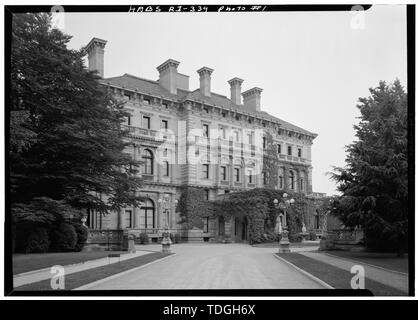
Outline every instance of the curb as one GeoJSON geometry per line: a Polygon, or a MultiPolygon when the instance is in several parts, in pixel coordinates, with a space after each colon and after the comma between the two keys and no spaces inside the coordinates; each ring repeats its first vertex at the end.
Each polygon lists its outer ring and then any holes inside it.
{"type": "Polygon", "coordinates": [[[329,252],[320,252],[333,258],[339,259],[351,262],[357,262],[360,264],[379,269],[392,273],[398,274],[404,276],[409,277],[409,274],[407,273],[402,272],[389,269],[364,262],[360,260],[342,257],[328,253],[329,252]]]}
{"type": "Polygon", "coordinates": [[[283,262],[284,262],[292,267],[301,273],[308,277],[315,282],[327,289],[336,289],[325,282],[309,273],[306,271],[300,268],[283,258],[273,253],[273,256],[283,262]]]}
{"type": "Polygon", "coordinates": [[[176,255],[176,253],[173,253],[168,256],[160,259],[155,260],[146,264],[130,269],[110,276],[93,282],[87,284],[73,289],[71,290],[87,290],[92,287],[96,285],[100,284],[109,280],[111,280],[130,273],[139,270],[155,263],[163,261],[176,255]]]}

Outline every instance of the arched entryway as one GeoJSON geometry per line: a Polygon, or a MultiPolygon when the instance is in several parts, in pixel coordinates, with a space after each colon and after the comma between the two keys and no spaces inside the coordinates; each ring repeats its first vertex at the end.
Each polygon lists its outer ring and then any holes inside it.
{"type": "Polygon", "coordinates": [[[234,232],[234,238],[235,242],[246,242],[248,239],[248,221],[247,217],[235,217],[234,232]]]}

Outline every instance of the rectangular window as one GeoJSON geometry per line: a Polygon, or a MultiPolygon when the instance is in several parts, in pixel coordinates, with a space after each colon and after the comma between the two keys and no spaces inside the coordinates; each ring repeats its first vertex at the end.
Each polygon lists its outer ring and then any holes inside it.
{"type": "Polygon", "coordinates": [[[249,133],[248,132],[247,137],[248,144],[252,144],[252,135],[253,134],[249,133]]]}
{"type": "Polygon", "coordinates": [[[278,154],[281,154],[281,144],[278,144],[277,146],[278,154]]]}
{"type": "Polygon", "coordinates": [[[205,200],[209,200],[209,189],[205,189],[205,200]]]}
{"type": "Polygon", "coordinates": [[[240,181],[240,169],[238,168],[234,168],[234,171],[235,181],[238,182],[240,181]]]}
{"type": "Polygon", "coordinates": [[[292,153],[292,147],[290,146],[288,146],[288,155],[290,155],[291,157],[292,153]]]}
{"type": "Polygon", "coordinates": [[[131,115],[130,113],[127,117],[127,123],[130,127],[131,123],[131,115]]]}
{"type": "Polygon", "coordinates": [[[203,124],[203,137],[209,137],[209,125],[205,124],[203,124]]]}
{"type": "Polygon", "coordinates": [[[239,132],[237,131],[235,131],[235,141],[238,142],[239,142],[239,132]]]}
{"type": "Polygon", "coordinates": [[[227,179],[226,171],[227,173],[226,168],[225,166],[221,166],[221,177],[223,181],[227,180],[227,179]]]}
{"type": "Polygon", "coordinates": [[[166,103],[162,103],[162,106],[167,109],[168,108],[168,104],[166,103]]]}
{"type": "Polygon", "coordinates": [[[298,148],[298,156],[299,158],[302,157],[302,149],[300,148],[298,148]]]}
{"type": "Polygon", "coordinates": [[[150,104],[150,100],[148,99],[144,99],[143,102],[145,105],[149,105],[150,104]]]}
{"type": "Polygon", "coordinates": [[[282,189],[283,189],[283,177],[281,176],[279,176],[279,188],[282,189]]]}
{"type": "Polygon", "coordinates": [[[248,183],[253,183],[253,177],[252,172],[250,169],[248,172],[248,183]]]}
{"type": "Polygon", "coordinates": [[[202,178],[207,179],[209,179],[209,165],[207,164],[203,164],[202,167],[202,178]]]}
{"type": "Polygon", "coordinates": [[[131,96],[128,94],[124,94],[124,96],[127,100],[131,100],[131,96]]]}
{"type": "Polygon", "coordinates": [[[266,137],[263,137],[263,149],[266,149],[266,137]]]}
{"type": "Polygon", "coordinates": [[[263,184],[266,185],[267,183],[267,177],[265,172],[262,172],[262,176],[263,184]]]}
{"type": "Polygon", "coordinates": [[[208,233],[209,231],[209,217],[206,217],[202,220],[204,220],[203,223],[204,223],[203,230],[204,233],[208,233]]]}
{"type": "Polygon", "coordinates": [[[303,181],[304,182],[303,178],[302,177],[300,180],[300,190],[303,191],[304,185],[303,181]]]}
{"type": "Polygon", "coordinates": [[[170,172],[169,172],[170,170],[169,163],[170,162],[166,161],[164,163],[164,172],[166,177],[168,177],[170,172]]]}
{"type": "Polygon", "coordinates": [[[125,227],[128,228],[132,228],[133,226],[133,217],[132,210],[125,210],[125,227]]]}
{"type": "Polygon", "coordinates": [[[164,129],[168,129],[168,120],[162,120],[161,123],[161,128],[164,129]]]}
{"type": "Polygon", "coordinates": [[[147,129],[151,129],[150,122],[151,120],[149,116],[143,116],[143,128],[147,129]]]}
{"type": "Polygon", "coordinates": [[[205,113],[209,113],[209,108],[205,107],[204,108],[205,113]]]}

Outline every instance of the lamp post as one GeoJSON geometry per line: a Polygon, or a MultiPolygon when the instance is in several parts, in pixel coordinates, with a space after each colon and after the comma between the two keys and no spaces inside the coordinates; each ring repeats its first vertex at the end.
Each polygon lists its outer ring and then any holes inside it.
{"type": "Polygon", "coordinates": [[[283,199],[284,200],[280,201],[274,198],[273,203],[275,207],[283,210],[284,214],[285,215],[279,214],[279,217],[284,217],[283,222],[283,228],[281,225],[281,221],[279,218],[279,230],[283,229],[282,230],[281,235],[282,233],[282,237],[279,243],[279,253],[289,253],[290,251],[289,247],[290,245],[288,238],[287,223],[287,216],[286,211],[290,206],[294,204],[295,200],[293,198],[289,199],[287,199],[289,194],[285,193],[283,195],[283,199]]]}

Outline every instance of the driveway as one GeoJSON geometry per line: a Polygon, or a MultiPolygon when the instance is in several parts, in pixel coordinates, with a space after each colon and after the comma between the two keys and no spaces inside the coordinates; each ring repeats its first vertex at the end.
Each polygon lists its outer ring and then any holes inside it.
{"type": "MultiPolygon", "coordinates": [[[[177,244],[172,246],[172,251],[175,255],[139,269],[114,278],[89,285],[85,289],[97,290],[152,289],[298,289],[302,288],[311,289],[323,289],[323,287],[285,263],[275,258],[272,253],[278,248],[258,248],[243,244],[205,244],[177,244]]],[[[137,248],[142,249],[160,251],[162,246],[150,245],[137,248]]]]}

